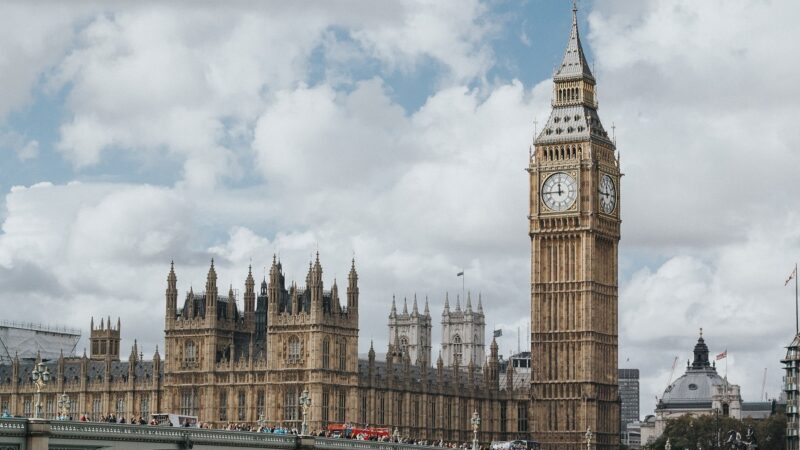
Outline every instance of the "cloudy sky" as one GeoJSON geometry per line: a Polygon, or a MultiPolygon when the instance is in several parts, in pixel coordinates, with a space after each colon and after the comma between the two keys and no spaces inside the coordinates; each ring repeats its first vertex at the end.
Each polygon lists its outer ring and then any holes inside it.
{"type": "MultiPolygon", "coordinates": [[[[392,296],[428,298],[437,323],[445,294],[461,292],[457,271],[466,271],[466,289],[482,294],[489,327],[503,328],[502,354],[517,348],[517,329],[525,336],[530,313],[526,160],[535,122],[548,118],[552,70],[560,61],[570,28],[570,1],[411,1],[396,2],[319,2],[133,3],[4,2],[0,7],[0,212],[0,287],[3,319],[75,326],[88,333],[89,316],[122,316],[125,348],[137,337],[148,355],[163,339],[163,293],[170,260],[175,260],[180,291],[202,287],[210,258],[216,258],[220,285],[242,289],[250,260],[259,277],[275,252],[280,254],[289,279],[303,281],[311,254],[319,249],[327,283],[344,280],[354,254],[361,279],[361,349],[386,346],[386,320],[392,296]]],[[[713,354],[728,348],[728,378],[741,385],[745,400],[758,400],[766,367],[766,394],[776,396],[780,389],[780,359],[793,334],[793,290],[782,285],[800,254],[798,183],[800,133],[795,116],[800,87],[795,81],[798,3],[787,0],[580,1],[583,39],[599,82],[600,114],[607,128],[615,124],[625,177],[622,186],[623,236],[620,249],[620,366],[642,369],[642,415],[649,413],[666,385],[675,356],[681,373],[701,326],[713,354]]]]}

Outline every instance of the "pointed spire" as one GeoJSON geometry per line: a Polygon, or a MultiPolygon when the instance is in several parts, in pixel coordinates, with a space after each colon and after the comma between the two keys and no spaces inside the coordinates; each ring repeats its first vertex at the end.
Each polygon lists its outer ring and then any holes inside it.
{"type": "Polygon", "coordinates": [[[460,311],[461,310],[460,305],[460,298],[459,294],[457,294],[456,303],[456,311],[460,311]]]}
{"type": "Polygon", "coordinates": [[[160,357],[158,345],[156,345],[155,350],[155,354],[154,352],[153,359],[156,360],[160,360],[160,357]]]}
{"type": "Polygon", "coordinates": [[[477,311],[482,314],[483,312],[481,293],[479,293],[478,304],[477,311]]]}
{"type": "Polygon", "coordinates": [[[170,286],[174,286],[177,280],[176,275],[174,269],[174,260],[172,260],[170,265],[170,269],[167,280],[169,285],[170,286]]]}
{"type": "Polygon", "coordinates": [[[214,279],[216,279],[216,274],[215,269],[214,258],[212,257],[211,259],[209,272],[208,273],[208,278],[210,278],[213,273],[214,279]]]}
{"type": "Polygon", "coordinates": [[[415,317],[418,316],[418,310],[417,297],[415,292],[413,300],[412,315],[413,316],[415,317]]]}
{"type": "Polygon", "coordinates": [[[368,354],[368,357],[370,361],[374,361],[375,357],[375,353],[372,339],[370,342],[370,346],[368,354]]]}
{"type": "Polygon", "coordinates": [[[577,4],[573,2],[573,17],[572,26],[568,43],[562,62],[553,80],[561,80],[585,78],[593,81],[595,80],[592,74],[588,63],[585,57],[580,40],[577,16],[577,4]]]}
{"type": "Polygon", "coordinates": [[[388,317],[392,318],[396,317],[397,313],[396,312],[396,308],[395,295],[393,294],[392,300],[392,304],[390,314],[390,316],[388,317]]]}
{"type": "Polygon", "coordinates": [[[425,300],[424,314],[428,317],[430,317],[429,304],[427,294],[425,300]]]}
{"type": "Polygon", "coordinates": [[[467,295],[466,306],[465,308],[466,312],[472,312],[471,297],[471,292],[468,292],[467,295]]]}
{"type": "Polygon", "coordinates": [[[449,292],[446,292],[443,315],[448,315],[450,311],[449,302],[449,292]]]}
{"type": "Polygon", "coordinates": [[[407,298],[404,297],[403,313],[401,313],[405,316],[408,316],[408,311],[407,298]]]}

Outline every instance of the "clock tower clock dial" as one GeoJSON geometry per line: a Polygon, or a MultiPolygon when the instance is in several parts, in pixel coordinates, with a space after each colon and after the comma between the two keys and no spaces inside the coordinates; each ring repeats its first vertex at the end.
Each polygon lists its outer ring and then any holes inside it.
{"type": "Polygon", "coordinates": [[[563,172],[558,172],[549,176],[543,184],[541,195],[544,203],[550,210],[558,212],[564,211],[572,207],[575,202],[577,195],[577,185],[575,179],[568,174],[563,172]]]}
{"type": "Polygon", "coordinates": [[[532,438],[541,444],[541,450],[572,450],[585,445],[584,434],[589,427],[594,434],[594,450],[610,450],[619,448],[618,357],[618,242],[620,238],[620,171],[615,144],[603,127],[597,110],[596,81],[585,58],[579,37],[577,9],[573,8],[572,29],[562,63],[554,76],[552,111],[547,123],[535,139],[528,171],[530,175],[531,301],[531,422],[532,438]]]}
{"type": "Polygon", "coordinates": [[[616,190],[615,185],[612,179],[609,175],[605,174],[600,178],[599,195],[600,207],[603,212],[607,214],[610,214],[614,212],[616,205],[616,190]]]}

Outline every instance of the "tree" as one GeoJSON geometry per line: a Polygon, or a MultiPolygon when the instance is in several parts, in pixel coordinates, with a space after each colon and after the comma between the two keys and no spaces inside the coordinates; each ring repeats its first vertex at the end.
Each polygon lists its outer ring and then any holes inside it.
{"type": "Polygon", "coordinates": [[[785,450],[785,440],[786,418],[784,414],[779,413],[762,420],[746,419],[740,420],[729,417],[718,417],[714,415],[691,416],[686,415],[676,419],[668,420],[664,433],[652,443],[645,447],[649,450],[664,450],[667,439],[669,438],[672,450],[696,449],[711,450],[718,448],[731,448],[725,442],[730,431],[739,432],[743,439],[746,435],[748,427],[752,427],[756,435],[759,450],[785,450]]]}

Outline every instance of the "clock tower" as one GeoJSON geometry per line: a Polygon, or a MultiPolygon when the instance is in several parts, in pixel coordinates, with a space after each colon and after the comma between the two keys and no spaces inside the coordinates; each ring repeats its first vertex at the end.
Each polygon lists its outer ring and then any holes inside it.
{"type": "Polygon", "coordinates": [[[619,448],[618,341],[618,242],[620,238],[620,169],[614,143],[603,127],[597,112],[596,81],[585,58],[580,39],[577,20],[577,8],[573,7],[572,28],[563,60],[554,77],[552,112],[546,124],[535,139],[529,165],[530,185],[531,289],[531,329],[532,373],[531,382],[533,438],[541,443],[543,450],[579,450],[586,447],[587,429],[591,429],[591,447],[598,449],[619,448]]]}

